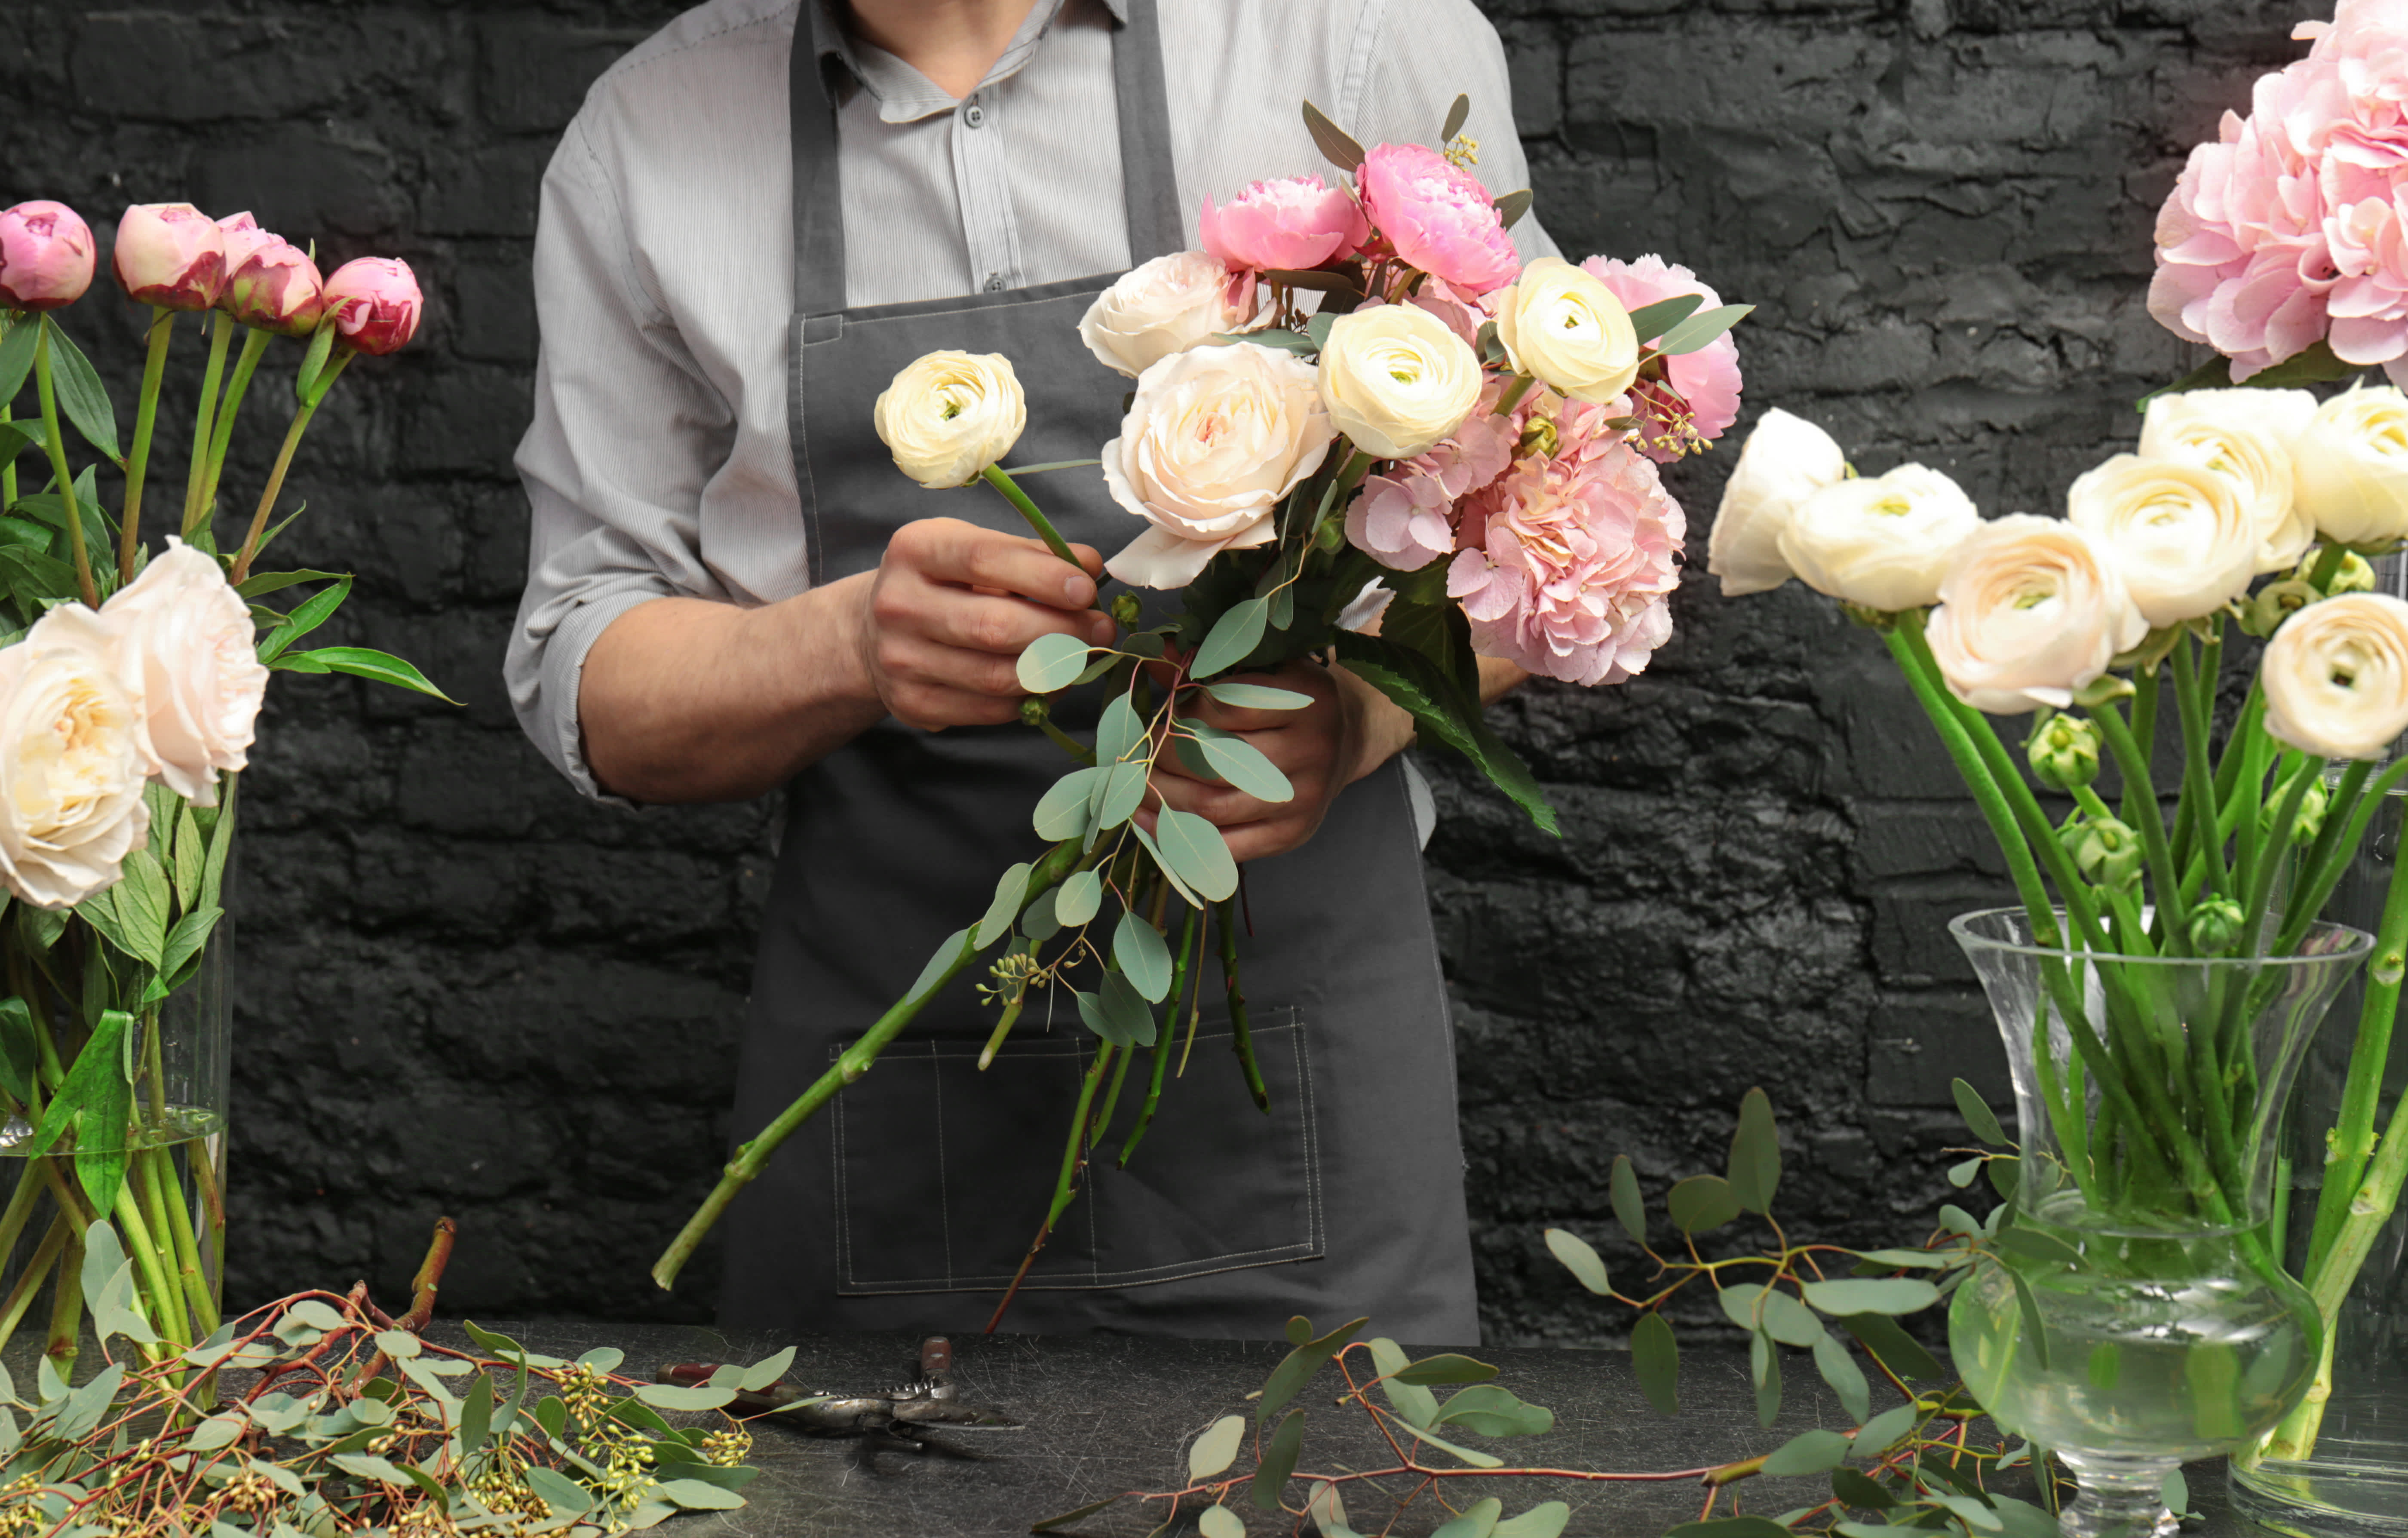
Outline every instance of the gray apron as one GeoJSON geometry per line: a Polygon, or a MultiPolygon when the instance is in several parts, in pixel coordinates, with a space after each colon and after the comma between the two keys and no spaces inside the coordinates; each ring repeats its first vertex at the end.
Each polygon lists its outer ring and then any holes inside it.
{"type": "MultiPolygon", "coordinates": [[[[1254,1107],[1231,1048],[1217,975],[1206,974],[1207,1013],[1183,1075],[1167,1082],[1156,1118],[1126,1171],[1111,1167],[1141,1102],[1147,1056],[1140,1053],[1082,1192],[1032,1269],[1004,1324],[1010,1330],[1276,1338],[1295,1313],[1326,1325],[1362,1313],[1400,1340],[1477,1343],[1450,1028],[1401,765],[1394,762],[1345,791],[1307,846],[1247,867],[1242,979],[1271,1112],[1254,1107]]],[[[1080,1081],[1097,1044],[1067,1004],[1035,999],[991,1070],[976,1068],[994,1013],[977,1003],[970,974],[958,980],[811,1126],[791,1140],[729,1214],[723,1322],[792,1331],[981,1330],[1035,1236],[1050,1199],[1080,1081]]],[[[756,1132],[907,988],[943,937],[984,910],[1002,870],[1041,853],[1029,815],[1039,794],[1073,764],[1025,726],[917,732],[889,719],[796,777],[762,930],[734,1121],[738,1140],[756,1132]]],[[[791,343],[790,424],[812,582],[870,570],[904,522],[947,516],[1025,534],[1005,501],[984,487],[929,493],[904,478],[873,431],[870,403],[897,369],[942,347],[1009,354],[1029,397],[1019,463],[1087,457],[1116,432],[1125,381],[1093,360],[1076,337],[1078,319],[1113,275],[916,303],[847,309],[833,93],[798,23],[791,87],[797,268],[791,343]]],[[[1133,0],[1113,50],[1130,252],[1139,262],[1182,246],[1154,0],[1133,0]]],[[[1089,469],[1041,476],[1030,487],[1068,539],[1112,552],[1142,529],[1089,469]]]]}

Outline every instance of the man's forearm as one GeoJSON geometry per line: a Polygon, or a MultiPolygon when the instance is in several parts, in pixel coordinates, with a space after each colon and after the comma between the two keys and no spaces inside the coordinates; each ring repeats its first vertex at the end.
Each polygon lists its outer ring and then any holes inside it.
{"type": "Polygon", "coordinates": [[[587,762],[604,789],[637,800],[656,803],[742,800],[766,793],[875,724],[886,712],[861,658],[858,626],[864,574],[757,609],[687,597],[655,599],[629,610],[607,627],[587,656],[579,691],[579,712],[587,762]]]}

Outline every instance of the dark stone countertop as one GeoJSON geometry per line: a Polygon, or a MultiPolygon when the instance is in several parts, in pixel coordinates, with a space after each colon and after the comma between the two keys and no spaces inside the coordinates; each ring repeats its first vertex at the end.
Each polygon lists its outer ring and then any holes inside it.
{"type": "MultiPolygon", "coordinates": [[[[821,1435],[757,1423],[753,1462],[763,1470],[741,1511],[680,1519],[671,1530],[695,1538],[816,1535],[976,1538],[1026,1532],[1033,1522],[1128,1488],[1175,1488],[1184,1483],[1186,1444],[1221,1416],[1240,1411],[1287,1348],[1284,1343],[1001,1336],[955,1340],[956,1373],[965,1400],[998,1408],[1025,1423],[1021,1430],[934,1431],[923,1451],[894,1440],[821,1435]]],[[[1555,1413],[1550,1434],[1479,1443],[1516,1466],[1646,1472],[1705,1466],[1768,1452],[1810,1425],[1845,1425],[1835,1401],[1811,1374],[1791,1371],[1783,1420],[1770,1430],[1756,1425],[1744,1352],[1698,1348],[1684,1355],[1681,1415],[1669,1420],[1646,1405],[1624,1352],[1513,1348],[1475,1353],[1501,1369],[1498,1383],[1555,1413]]],[[[885,1334],[788,1340],[690,1328],[518,1322],[480,1320],[536,1350],[569,1358],[604,1344],[625,1350],[630,1375],[673,1361],[755,1361],[792,1343],[800,1347],[789,1379],[814,1389],[873,1391],[914,1375],[916,1340],[885,1334]]],[[[1459,1483],[1503,1500],[1508,1516],[1552,1498],[1574,1507],[1567,1534],[1648,1538],[1698,1515],[1703,1495],[1694,1481],[1605,1485],[1484,1476],[1459,1483]]],[[[1327,1369],[1297,1402],[1309,1410],[1301,1468],[1383,1467],[1395,1461],[1359,1411],[1332,1408],[1334,1372],[1327,1369]]],[[[2190,1470],[2193,1504],[2207,1520],[2186,1530],[2194,1538],[2224,1538],[2257,1531],[2228,1513],[2220,1463],[2190,1470]]],[[[1125,1502],[1065,1530],[1086,1538],[1140,1538],[1165,1520],[1165,1503],[1125,1502]]],[[[1741,1488],[1746,1510],[1772,1515],[1828,1496],[1820,1477],[1749,1481],[1741,1488]]],[[[1393,1529],[1398,1538],[1427,1533],[1444,1518],[1425,1494],[1393,1529]]],[[[1358,1529],[1378,1532],[1392,1504],[1357,1496],[1348,1503],[1358,1529]]],[[[1263,1516],[1239,1498],[1253,1534],[1289,1533],[1293,1521],[1263,1516]]],[[[1193,1503],[1174,1532],[1195,1532],[1193,1503]]]]}

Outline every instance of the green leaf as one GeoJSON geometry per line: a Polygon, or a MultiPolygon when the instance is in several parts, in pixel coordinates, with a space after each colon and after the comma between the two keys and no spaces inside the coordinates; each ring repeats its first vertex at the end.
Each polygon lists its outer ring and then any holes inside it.
{"type": "Polygon", "coordinates": [[[1261,641],[1268,623],[1268,599],[1247,598],[1230,607],[1213,625],[1190,667],[1191,677],[1209,677],[1242,662],[1261,641]]]}
{"type": "Polygon", "coordinates": [[[796,1356],[796,1348],[790,1346],[745,1369],[739,1376],[738,1387],[749,1392],[761,1392],[776,1385],[792,1365],[796,1356]]]}
{"type": "Polygon", "coordinates": [[[1398,1428],[1412,1436],[1455,1457],[1474,1467],[1486,1468],[1502,1467],[1503,1459],[1483,1451],[1468,1448],[1439,1436],[1426,1428],[1400,1422],[1398,1428]]]}
{"type": "Polygon", "coordinates": [[[1026,893],[1027,881],[1033,868],[1028,862],[1020,862],[1010,867],[998,880],[990,906],[973,930],[972,946],[982,949],[1009,931],[1017,918],[1026,893]]]}
{"type": "Polygon", "coordinates": [[[1892,1270],[1903,1267],[1942,1269],[1964,1262],[1972,1253],[1970,1249],[1960,1246],[1944,1249],[1889,1249],[1857,1252],[1859,1260],[1882,1270],[1892,1270]]]}
{"type": "Polygon", "coordinates": [[[1777,1132],[1769,1099],[1760,1088],[1752,1088],[1743,1099],[1727,1161],[1727,1180],[1733,1197],[1744,1210],[1759,1214],[1767,1213],[1782,1174],[1777,1132]]]}
{"type": "Polygon", "coordinates": [[[1106,832],[1127,822],[1143,800],[1149,768],[1141,758],[1109,764],[1101,771],[1091,800],[1092,832],[1106,832]]]}
{"type": "Polygon", "coordinates": [[[1065,928],[1075,928],[1091,921],[1100,909],[1103,888],[1101,875],[1093,869],[1075,872],[1061,884],[1055,905],[1055,918],[1065,928]]]}
{"type": "Polygon", "coordinates": [[[2019,1272],[2010,1267],[2005,1269],[2013,1286],[2022,1320],[2023,1332],[2029,1340],[2034,1364],[2044,1372],[2050,1368],[2051,1355],[2045,1318],[2039,1309],[2036,1297],[2026,1279],[2019,1272]]]}
{"type": "Polygon", "coordinates": [[[1768,1456],[1761,1472],[1768,1476],[1789,1476],[1818,1473],[1839,1467],[1850,1450],[1851,1439],[1845,1434],[1816,1428],[1800,1433],[1768,1456]]]}
{"type": "Polygon", "coordinates": [[[1497,1522],[1502,1512],[1502,1502],[1495,1497],[1480,1500],[1431,1532],[1430,1538],[1491,1538],[1497,1522]]]}
{"type": "Polygon", "coordinates": [[[104,1302],[108,1286],[127,1264],[127,1258],[112,1223],[101,1219],[89,1224],[84,1232],[84,1253],[78,1281],[87,1307],[97,1308],[104,1302]]]}
{"type": "Polygon", "coordinates": [[[1839,1317],[1838,1322],[1857,1338],[1879,1362],[1902,1380],[1945,1381],[1949,1373],[1925,1348],[1912,1339],[1894,1320],[1878,1314],[1859,1314],[1839,1317]]]}
{"type": "Polygon", "coordinates": [[[38,1045],[30,1011],[23,999],[13,998],[0,1001],[0,1086],[20,1104],[28,1103],[39,1063],[38,1045]]]}
{"type": "Polygon", "coordinates": [[[1994,1236],[1992,1243],[1999,1248],[2042,1264],[2079,1268],[2085,1261],[2082,1253],[2071,1245],[2047,1233],[2017,1226],[2003,1228],[1994,1236]]]}
{"type": "Polygon", "coordinates": [[[1335,640],[1340,662],[1409,712],[1431,736],[1466,755],[1546,833],[1559,833],[1556,815],[1526,763],[1482,722],[1476,705],[1467,704],[1435,663],[1413,650],[1354,632],[1341,632],[1335,640]]]}
{"type": "Polygon", "coordinates": [[[1761,1304],[1761,1315],[1766,1332],[1784,1344],[1802,1347],[1811,1346],[1827,1336],[1827,1330],[1810,1309],[1788,1291],[1776,1287],[1766,1294],[1761,1304]]]}
{"type": "Polygon", "coordinates": [[[2161,1484],[2161,1499],[2170,1511],[2179,1517],[2194,1515],[2189,1511],[2189,1496],[2186,1478],[2178,1467],[2168,1473],[2161,1484]]]}
{"type": "Polygon", "coordinates": [[[734,1388],[699,1385],[691,1387],[661,1384],[642,1384],[634,1388],[635,1397],[646,1404],[659,1410],[690,1412],[718,1409],[732,1401],[736,1392],[734,1388]]]}
{"type": "Polygon", "coordinates": [[[1396,1374],[1397,1380],[1402,1383],[1423,1385],[1484,1382],[1497,1376],[1498,1368],[1456,1353],[1441,1353],[1410,1363],[1396,1374]]]}
{"type": "Polygon", "coordinates": [[[1304,709],[1314,703],[1312,696],[1282,688],[1233,680],[1219,680],[1203,685],[1203,692],[1222,704],[1240,709],[1287,711],[1304,709]]]}
{"type": "Polygon", "coordinates": [[[1259,1459],[1251,1486],[1251,1499],[1257,1509],[1268,1512],[1280,1510],[1282,1489],[1295,1467],[1299,1454],[1306,1412],[1300,1409],[1290,1411],[1278,1426],[1259,1459]]]}
{"type": "Polygon", "coordinates": [[[1920,1413],[1918,1405],[1912,1401],[1894,1407],[1864,1423],[1853,1439],[1852,1456],[1870,1458],[1885,1451],[1902,1438],[1917,1422],[1920,1413]]]}
{"type": "Polygon", "coordinates": [[[1440,1408],[1432,1425],[1455,1424],[1477,1435],[1498,1437],[1542,1434],[1553,1429],[1555,1419],[1552,1411],[1543,1406],[1527,1403],[1501,1386],[1491,1384],[1477,1384],[1455,1393],[1440,1408]]]}
{"type": "Polygon", "coordinates": [[[295,640],[322,625],[341,605],[349,596],[353,580],[348,575],[313,596],[292,611],[285,621],[260,641],[257,654],[262,663],[271,663],[295,640]]]}
{"type": "Polygon", "coordinates": [[[0,336],[0,403],[13,403],[22,389],[32,368],[40,331],[38,324],[27,319],[7,323],[5,336],[0,336]]]}
{"type": "Polygon", "coordinates": [[[1091,647],[1074,636],[1055,631],[1038,638],[1022,650],[1015,664],[1016,676],[1022,687],[1032,695],[1048,695],[1069,686],[1086,668],[1091,647]]]}
{"type": "Polygon", "coordinates": [[[1128,758],[1146,743],[1146,726],[1125,693],[1112,696],[1103,708],[1098,721],[1096,748],[1098,765],[1107,765],[1128,758]]]}
{"type": "Polygon", "coordinates": [[[1831,1485],[1835,1497],[1849,1506],[1878,1511],[1887,1510],[1896,1503],[1894,1496],[1880,1484],[1857,1470],[1842,1466],[1832,1471],[1831,1485]]]}
{"type": "Polygon", "coordinates": [[[1644,1247],[1646,1243],[1646,1214],[1632,1163],[1627,1156],[1617,1156],[1612,1166],[1610,1182],[1611,1202],[1616,1218],[1634,1242],[1644,1247]]]}
{"type": "Polygon", "coordinates": [[[1195,722],[1182,722],[1183,728],[1192,734],[1211,773],[1245,793],[1266,802],[1282,803],[1293,799],[1294,790],[1289,779],[1244,737],[1195,722]]]}
{"type": "Polygon", "coordinates": [[[1234,894],[1238,884],[1237,867],[1218,828],[1205,818],[1166,807],[1158,813],[1154,841],[1169,868],[1184,884],[1211,901],[1222,901],[1234,894]]]}
{"type": "Polygon", "coordinates": [[[1662,1538],[1798,1538],[1795,1531],[1769,1518],[1749,1515],[1682,1523],[1667,1531],[1662,1538]]]}
{"type": "Polygon", "coordinates": [[[1969,1186],[1978,1175],[1985,1161],[1984,1157],[1976,1156],[1950,1167],[1946,1172],[1946,1177],[1952,1186],[1961,1189],[1969,1186]]]}
{"type": "Polygon", "coordinates": [[[1240,1415],[1230,1415],[1221,1418],[1197,1438],[1189,1450],[1189,1481],[1195,1483],[1221,1473],[1232,1464],[1242,1443],[1246,1427],[1245,1417],[1240,1415]]]}
{"type": "Polygon", "coordinates": [[[1558,1538],[1570,1521],[1570,1509],[1565,1502],[1550,1501],[1540,1504],[1515,1517],[1500,1522],[1492,1531],[1491,1538],[1558,1538]]]}
{"type": "Polygon", "coordinates": [[[306,403],[312,399],[318,379],[331,353],[336,327],[321,326],[312,336],[296,373],[294,383],[296,399],[306,403]]]}
{"type": "Polygon", "coordinates": [[[1914,1313],[1937,1301],[1939,1295],[1932,1284],[1920,1278],[1846,1278],[1804,1284],[1805,1301],[1821,1312],[1836,1315],[1871,1314],[1895,1315],[1914,1313]]]}
{"type": "Polygon", "coordinates": [[[175,895],[178,910],[187,915],[198,908],[197,898],[205,874],[208,857],[208,841],[190,805],[179,803],[174,824],[172,864],[175,895]]]}
{"type": "Polygon", "coordinates": [[[1659,1413],[1669,1416],[1678,1413],[1678,1374],[1679,1352],[1672,1330],[1658,1312],[1651,1310],[1641,1315],[1631,1330],[1630,1347],[1634,1369],[1645,1396],[1659,1413]]]}
{"type": "Polygon", "coordinates": [[[1358,169],[1366,156],[1362,147],[1309,100],[1303,104],[1302,110],[1305,123],[1316,146],[1326,158],[1342,170],[1351,173],[1358,169]]]}
{"type": "MultiPolygon", "coordinates": [[[[557,1516],[576,1516],[591,1509],[594,1499],[592,1492],[557,1471],[541,1465],[529,1465],[520,1474],[530,1489],[548,1504],[557,1516]]],[[[668,1494],[668,1485],[660,1486],[661,1494],[668,1494]]],[[[742,1504],[739,1497],[735,1503],[742,1504]]]]}
{"type": "Polygon", "coordinates": [[[231,1445],[239,1440],[247,1428],[247,1417],[238,1410],[211,1415],[194,1426],[186,1437],[185,1445],[191,1450],[203,1452],[213,1451],[231,1445]]]}
{"type": "Polygon", "coordinates": [[[2010,1142],[1994,1112],[1975,1088],[1962,1077],[1951,1080],[1951,1092],[1956,1105],[1969,1128],[1979,1141],[1994,1146],[2008,1146],[2010,1142]]]}
{"type": "Polygon", "coordinates": [[[1054,911],[1060,888],[1056,886],[1046,889],[1029,903],[1021,917],[1021,930],[1031,945],[1041,944],[1059,932],[1061,926],[1054,911]]]}
{"type": "Polygon", "coordinates": [[[1612,1290],[1607,1270],[1603,1262],[1592,1246],[1579,1237],[1562,1229],[1549,1229],[1544,1231],[1545,1243],[1555,1258],[1570,1271],[1585,1288],[1595,1294],[1609,1295],[1612,1290]]]}
{"type": "Polygon", "coordinates": [[[1341,1497],[1333,1482],[1323,1480],[1313,1484],[1308,1496],[1306,1510],[1321,1538],[1362,1538],[1350,1526],[1341,1497]]]}
{"type": "Polygon", "coordinates": [[[114,464],[122,462],[112,405],[95,369],[66,332],[45,313],[42,323],[49,328],[51,339],[51,366],[56,399],[61,412],[88,442],[114,464]]]}
{"type": "Polygon", "coordinates": [[[971,931],[966,928],[955,931],[941,941],[905,997],[906,1001],[916,1000],[940,985],[946,973],[968,946],[971,931]]]}
{"type": "Polygon", "coordinates": [[[1531,190],[1525,188],[1507,192],[1495,199],[1494,206],[1502,228],[1509,230],[1527,213],[1534,200],[1531,190]]]}
{"type": "Polygon", "coordinates": [[[1115,1504],[1123,1497],[1115,1495],[1050,1517],[1043,1518],[1032,1525],[1031,1532],[1040,1534],[1057,1531],[1066,1525],[1102,1511],[1115,1504]]]}
{"type": "Polygon", "coordinates": [[[1643,344],[1654,340],[1698,310],[1703,303],[1703,295],[1690,294],[1676,296],[1651,304],[1629,312],[1629,319],[1638,340],[1643,344]]]}
{"type": "Polygon", "coordinates": [[[1742,1208],[1727,1181],[1716,1175],[1694,1176],[1677,1183],[1668,1194],[1668,1209],[1675,1227],[1687,1235],[1709,1231],[1739,1217],[1742,1208]]]}
{"type": "Polygon", "coordinates": [[[1416,1427],[1427,1427],[1436,1415],[1437,1405],[1435,1395],[1426,1387],[1396,1382],[1390,1375],[1407,1366],[1408,1358],[1393,1339],[1374,1338],[1369,1344],[1375,1368],[1382,1376],[1381,1387],[1398,1415],[1416,1427]]]}
{"type": "Polygon", "coordinates": [[[76,1134],[78,1173],[98,1212],[111,1212],[124,1168],[126,1133],[132,1112],[131,1087],[124,1069],[124,1051],[134,1026],[133,1016],[120,1010],[102,1010],[93,1034],[77,1056],[34,1135],[10,1152],[28,1158],[49,1151],[71,1128],[76,1134]]]}
{"type": "Polygon", "coordinates": [[[1099,768],[1082,768],[1071,770],[1054,783],[1039,798],[1032,818],[1037,835],[1054,843],[1082,838],[1087,830],[1089,804],[1096,782],[1104,775],[1099,768]]]}
{"type": "MultiPolygon", "coordinates": [[[[734,1510],[747,1503],[744,1496],[693,1477],[661,1481],[656,1493],[685,1510],[734,1510]]],[[[549,1471],[530,1470],[530,1473],[549,1471]]]]}
{"type": "Polygon", "coordinates": [[[338,646],[281,654],[272,666],[293,670],[338,672],[408,690],[454,705],[460,704],[428,681],[419,669],[408,662],[384,652],[364,647],[338,646]]]}
{"type": "Polygon", "coordinates": [[[1752,312],[1755,307],[1750,305],[1726,305],[1694,314],[1664,334],[1657,344],[1657,352],[1668,356],[1694,352],[1707,347],[1752,312]]]}
{"type": "Polygon", "coordinates": [[[1813,1344],[1813,1355],[1818,1373],[1839,1399],[1852,1422],[1860,1424],[1870,1415],[1870,1392],[1867,1379],[1848,1350],[1839,1340],[1826,1331],[1813,1344]]]}
{"type": "Polygon", "coordinates": [[[1751,1343],[1761,1370],[1756,1375],[1756,1398],[1760,1426],[1770,1428],[1778,1420],[1784,1390],[1780,1354],[1772,1348],[1768,1338],[1758,1335],[1751,1343]]]}
{"type": "Polygon", "coordinates": [[[1441,148],[1451,143],[1461,130],[1468,118],[1470,106],[1469,95],[1459,93],[1449,108],[1435,144],[1441,148]]]}
{"type": "Polygon", "coordinates": [[[1112,950],[1117,966],[1141,996],[1150,1002],[1160,1003],[1168,995],[1171,979],[1172,962],[1162,934],[1137,913],[1124,911],[1116,927],[1112,950]]]}
{"type": "Polygon", "coordinates": [[[247,599],[253,598],[294,585],[322,582],[339,582],[347,579],[351,574],[307,569],[255,573],[236,586],[236,592],[247,599]]]}
{"type": "Polygon", "coordinates": [[[1153,1012],[1141,993],[1118,970],[1104,971],[1096,993],[1077,995],[1082,1017],[1099,1037],[1124,1047],[1152,1045],[1158,1031],[1153,1012]]]}
{"type": "Polygon", "coordinates": [[[1309,337],[1291,330],[1271,329],[1263,331],[1240,334],[1213,334],[1211,339],[1217,344],[1226,345],[1246,343],[1309,358],[1318,349],[1309,337]]]}
{"type": "Polygon", "coordinates": [[[178,921],[166,937],[158,971],[171,985],[177,985],[186,966],[198,956],[222,914],[222,910],[212,907],[187,913],[178,921]]]}
{"type": "Polygon", "coordinates": [[[1258,1426],[1295,1397],[1330,1358],[1351,1341],[1369,1321],[1367,1315],[1342,1325],[1322,1336],[1298,1343],[1267,1377],[1254,1417],[1258,1426]]]}

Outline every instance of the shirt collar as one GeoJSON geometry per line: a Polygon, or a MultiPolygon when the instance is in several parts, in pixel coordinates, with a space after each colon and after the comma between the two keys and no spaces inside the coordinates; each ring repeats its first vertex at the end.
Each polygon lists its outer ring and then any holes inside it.
{"type": "MultiPolygon", "coordinates": [[[[879,103],[882,121],[892,122],[912,122],[953,109],[959,103],[896,55],[851,36],[844,26],[844,0],[806,0],[815,54],[824,62],[833,59],[879,103]]],[[[982,90],[1010,77],[1025,65],[1069,0],[1039,0],[980,85],[982,90]]],[[[1100,0],[1117,25],[1126,23],[1128,0],[1100,0]]]]}

